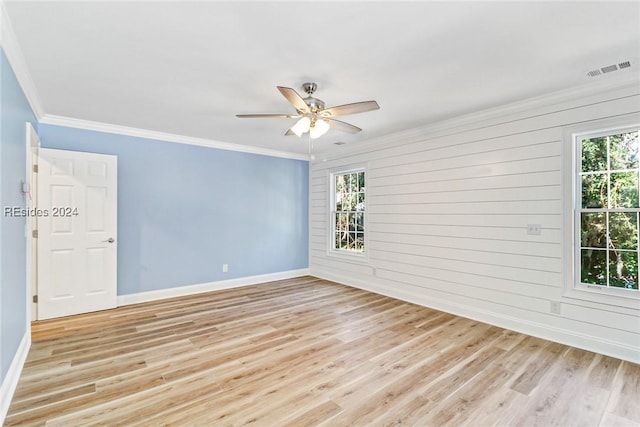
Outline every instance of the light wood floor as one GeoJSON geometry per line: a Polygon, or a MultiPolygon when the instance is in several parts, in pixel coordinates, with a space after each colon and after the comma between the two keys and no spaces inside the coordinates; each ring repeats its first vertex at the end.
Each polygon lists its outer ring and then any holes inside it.
{"type": "Polygon", "coordinates": [[[640,365],[557,344],[319,279],[307,277],[126,307],[33,324],[33,344],[6,421],[6,425],[84,426],[89,425],[128,426],[178,425],[183,426],[372,426],[395,425],[436,426],[479,426],[502,425],[527,426],[640,426],[640,365]]]}

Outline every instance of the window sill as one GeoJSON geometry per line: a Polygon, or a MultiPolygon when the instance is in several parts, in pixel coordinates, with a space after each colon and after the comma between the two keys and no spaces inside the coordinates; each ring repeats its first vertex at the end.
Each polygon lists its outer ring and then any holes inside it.
{"type": "Polygon", "coordinates": [[[327,256],[334,258],[342,259],[342,260],[356,263],[367,264],[369,263],[369,258],[367,253],[360,253],[348,251],[332,250],[331,249],[327,251],[327,256]]]}

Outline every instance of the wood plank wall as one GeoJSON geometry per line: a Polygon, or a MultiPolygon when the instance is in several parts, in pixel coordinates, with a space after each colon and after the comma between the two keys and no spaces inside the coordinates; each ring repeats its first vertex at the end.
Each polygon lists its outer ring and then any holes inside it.
{"type": "Polygon", "coordinates": [[[525,102],[503,114],[486,113],[486,118],[441,124],[369,142],[361,142],[332,157],[319,157],[310,167],[310,270],[313,275],[370,290],[534,335],[638,362],[640,358],[640,306],[619,306],[563,297],[564,274],[566,270],[563,184],[564,148],[567,130],[616,120],[640,123],[640,84],[628,84],[601,92],[525,102]],[[330,172],[366,165],[367,223],[367,260],[347,259],[329,255],[329,176],[330,172]],[[526,235],[527,224],[541,224],[543,229],[540,236],[526,235]],[[561,315],[550,313],[550,301],[562,301],[561,315]]]}

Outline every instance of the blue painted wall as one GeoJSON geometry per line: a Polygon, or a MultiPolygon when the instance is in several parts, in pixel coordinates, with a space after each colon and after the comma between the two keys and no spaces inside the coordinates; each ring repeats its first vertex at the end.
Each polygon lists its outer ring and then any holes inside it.
{"type": "Polygon", "coordinates": [[[43,147],[118,155],[118,294],[122,295],[235,278],[299,269],[308,267],[308,162],[105,133],[50,125],[40,124],[38,130],[43,147]],[[229,263],[229,273],[222,273],[222,263],[229,263]]]}
{"type": "Polygon", "coordinates": [[[25,206],[25,200],[20,192],[20,182],[25,179],[25,155],[26,121],[36,125],[36,119],[5,55],[4,51],[0,51],[0,195],[2,211],[0,218],[0,380],[4,381],[8,369],[15,355],[21,340],[27,329],[26,298],[27,300],[25,218],[4,217],[4,206],[25,206]]]}
{"type": "MultiPolygon", "coordinates": [[[[111,154],[117,155],[119,164],[118,225],[118,294],[122,295],[235,278],[308,268],[308,162],[278,158],[41,124],[37,126],[44,147],[111,154]],[[229,263],[229,273],[222,273],[221,263],[229,263]]],[[[28,325],[26,306],[27,297],[25,243],[25,219],[2,216],[0,220],[0,383],[4,380],[28,325]]],[[[25,122],[38,123],[4,53],[0,50],[0,206],[26,206],[20,191],[20,182],[25,176],[25,122]]]]}

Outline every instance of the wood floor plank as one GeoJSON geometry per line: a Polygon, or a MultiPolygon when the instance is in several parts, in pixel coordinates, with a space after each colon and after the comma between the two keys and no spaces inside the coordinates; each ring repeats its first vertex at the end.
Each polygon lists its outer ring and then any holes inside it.
{"type": "Polygon", "coordinates": [[[554,366],[553,362],[559,360],[563,351],[566,351],[566,347],[560,344],[554,343],[549,343],[544,352],[539,353],[526,364],[522,372],[511,384],[512,389],[521,393],[527,395],[537,386],[539,381],[552,366],[554,366]]]}
{"type": "Polygon", "coordinates": [[[32,346],[4,425],[8,426],[255,426],[455,426],[550,425],[583,427],[598,426],[640,426],[640,366],[375,294],[309,276],[140,304],[32,324],[32,346]]]}
{"type": "Polygon", "coordinates": [[[568,425],[572,426],[591,425],[598,425],[604,416],[608,392],[602,389],[586,386],[575,380],[563,380],[562,382],[553,379],[544,383],[544,388],[538,389],[531,396],[522,414],[513,421],[515,426],[529,426],[534,425],[541,426],[554,425],[561,426],[568,425]]]}
{"type": "Polygon", "coordinates": [[[489,368],[496,358],[500,356],[505,351],[496,347],[485,347],[476,352],[470,360],[460,367],[451,369],[443,376],[438,380],[429,385],[423,393],[430,401],[439,402],[444,400],[455,393],[482,371],[489,368]]]}
{"type": "Polygon", "coordinates": [[[594,386],[602,388],[611,391],[616,373],[621,362],[621,360],[602,355],[596,355],[596,359],[589,374],[589,382],[594,386]]]}
{"type": "Polygon", "coordinates": [[[330,400],[327,400],[315,406],[305,410],[300,414],[291,419],[287,418],[283,419],[281,425],[284,427],[292,427],[305,426],[318,425],[324,422],[328,422],[341,412],[342,412],[342,408],[334,402],[330,400]]]}
{"type": "Polygon", "coordinates": [[[477,376],[471,381],[462,386],[457,392],[451,394],[428,414],[426,419],[427,425],[471,425],[475,422],[473,414],[478,411],[483,413],[485,402],[489,401],[494,393],[500,393],[503,386],[508,380],[510,373],[499,368],[487,370],[485,375],[477,376]]]}
{"type": "Polygon", "coordinates": [[[640,424],[640,365],[634,364],[627,362],[622,362],[620,368],[614,381],[614,389],[609,404],[608,411],[617,416],[640,424]]]}

